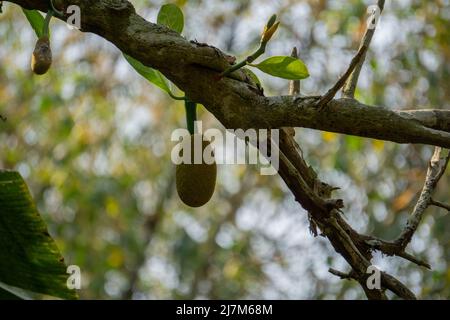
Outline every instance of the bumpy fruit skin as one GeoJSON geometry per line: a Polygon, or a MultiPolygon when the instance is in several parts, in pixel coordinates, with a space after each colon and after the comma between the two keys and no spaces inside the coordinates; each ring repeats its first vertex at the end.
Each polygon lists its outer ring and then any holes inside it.
{"type": "Polygon", "coordinates": [[[31,67],[33,72],[38,75],[42,75],[46,73],[49,69],[52,63],[52,55],[49,38],[44,36],[37,41],[34,51],[32,55],[31,63],[31,67]]]}
{"type": "MultiPolygon", "coordinates": [[[[211,164],[207,164],[203,162],[200,164],[194,164],[194,152],[192,151],[191,154],[191,164],[179,164],[176,168],[176,186],[179,197],[188,206],[196,208],[205,205],[210,200],[214,193],[217,173],[217,166],[215,162],[211,164]]],[[[209,144],[209,141],[202,141],[202,153],[209,144]]],[[[194,140],[196,135],[191,135],[191,145],[193,150],[194,140]]]]}

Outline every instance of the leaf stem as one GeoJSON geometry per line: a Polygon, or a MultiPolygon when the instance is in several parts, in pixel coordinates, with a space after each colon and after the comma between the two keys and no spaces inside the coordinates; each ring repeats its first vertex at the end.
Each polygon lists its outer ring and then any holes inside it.
{"type": "Polygon", "coordinates": [[[261,42],[259,47],[257,51],[256,51],[251,55],[246,58],[246,59],[235,65],[234,65],[220,74],[220,78],[223,78],[240,69],[250,64],[258,58],[265,53],[267,42],[261,42]]]}
{"type": "Polygon", "coordinates": [[[64,18],[64,13],[55,8],[54,3],[53,5],[53,0],[48,1],[50,2],[51,9],[54,13],[55,16],[60,18],[64,18]]]}
{"type": "Polygon", "coordinates": [[[42,32],[42,36],[47,37],[49,37],[49,26],[52,16],[53,18],[54,12],[51,8],[47,13],[44,22],[44,24],[42,32]]]}
{"type": "Polygon", "coordinates": [[[168,91],[169,96],[173,99],[175,100],[182,101],[186,101],[188,100],[187,97],[183,96],[184,97],[180,97],[175,95],[170,91],[168,91]]]}
{"type": "Polygon", "coordinates": [[[187,128],[191,135],[195,134],[195,122],[197,119],[197,104],[187,99],[185,101],[186,118],[187,124],[187,128]]]}

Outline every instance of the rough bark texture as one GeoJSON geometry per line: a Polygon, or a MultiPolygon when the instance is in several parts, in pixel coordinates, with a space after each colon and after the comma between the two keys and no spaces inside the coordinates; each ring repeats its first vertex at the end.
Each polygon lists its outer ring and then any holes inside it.
{"type": "MultiPolygon", "coordinates": [[[[410,143],[427,144],[450,148],[450,110],[393,111],[388,108],[375,107],[362,104],[352,99],[339,99],[331,101],[325,111],[319,111],[316,106],[317,98],[311,97],[298,98],[287,96],[265,97],[255,85],[240,71],[234,73],[232,78],[217,80],[217,74],[230,66],[225,54],[216,48],[189,41],[162,26],[148,22],[135,13],[134,7],[126,0],[102,0],[98,1],[78,0],[60,0],[64,8],[73,3],[81,8],[82,31],[95,33],[113,43],[123,52],[137,59],[146,65],[159,70],[185,92],[189,98],[202,104],[228,128],[263,128],[302,127],[402,143],[410,143]]],[[[48,0],[13,0],[9,1],[30,9],[47,10],[48,0]]]]}

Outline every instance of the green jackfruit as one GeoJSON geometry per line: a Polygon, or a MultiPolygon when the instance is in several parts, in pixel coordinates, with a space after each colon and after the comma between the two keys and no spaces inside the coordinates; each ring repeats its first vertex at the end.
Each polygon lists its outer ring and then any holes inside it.
{"type": "Polygon", "coordinates": [[[32,56],[31,63],[31,67],[33,72],[38,75],[42,75],[46,73],[49,69],[52,63],[52,53],[49,38],[43,35],[37,42],[34,50],[32,56]]]}
{"type": "MultiPolygon", "coordinates": [[[[215,161],[209,165],[203,161],[203,156],[201,163],[197,164],[194,163],[195,152],[194,145],[195,137],[202,140],[202,156],[205,149],[209,146],[209,142],[203,140],[201,135],[190,135],[191,151],[191,159],[190,163],[183,163],[176,166],[176,186],[178,194],[181,200],[187,205],[194,208],[203,206],[210,200],[214,193],[217,173],[217,166],[215,161]]],[[[181,150],[181,157],[183,153],[181,150]]]]}

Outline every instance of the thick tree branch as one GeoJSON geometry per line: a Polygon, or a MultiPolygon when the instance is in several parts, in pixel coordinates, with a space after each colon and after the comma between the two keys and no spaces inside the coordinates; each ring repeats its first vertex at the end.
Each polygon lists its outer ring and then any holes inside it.
{"type": "MultiPolygon", "coordinates": [[[[279,174],[286,183],[297,200],[308,212],[311,232],[317,236],[317,226],[329,240],[337,252],[343,256],[352,268],[351,275],[362,287],[368,299],[387,300],[384,290],[388,289],[405,299],[415,299],[414,294],[398,280],[388,274],[382,273],[383,288],[371,290],[367,285],[367,271],[372,257],[370,249],[365,242],[361,240],[361,236],[346,223],[339,214],[339,209],[343,208],[343,201],[339,199],[330,199],[332,191],[336,189],[319,180],[313,168],[309,166],[303,158],[301,150],[287,129],[282,129],[280,133],[280,167],[279,174]]],[[[291,94],[296,93],[292,89],[291,94]]],[[[291,82],[290,88],[294,87],[291,82]]]]}
{"type": "MultiPolygon", "coordinates": [[[[75,4],[81,8],[82,31],[95,33],[114,43],[120,50],[147,65],[161,71],[193,100],[202,104],[228,128],[265,128],[302,127],[402,143],[413,143],[433,145],[450,148],[450,111],[397,111],[364,105],[352,99],[344,99],[332,100],[325,111],[321,112],[316,109],[317,98],[269,97],[263,96],[260,91],[242,72],[238,71],[233,74],[233,79],[226,78],[217,83],[217,74],[230,67],[226,55],[216,48],[191,42],[162,26],[148,22],[135,13],[133,6],[126,0],[100,0],[95,2],[84,0],[60,0],[64,5],[75,4]],[[439,122],[434,123],[438,114],[439,122]]],[[[30,9],[38,9],[46,11],[48,0],[12,0],[10,1],[30,9]]]]}

